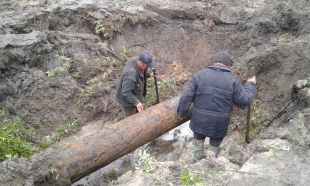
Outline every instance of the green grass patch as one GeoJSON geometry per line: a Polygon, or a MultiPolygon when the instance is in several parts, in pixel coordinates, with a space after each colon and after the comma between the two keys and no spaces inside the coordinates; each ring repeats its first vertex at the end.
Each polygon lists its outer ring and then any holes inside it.
{"type": "Polygon", "coordinates": [[[8,118],[6,115],[5,109],[0,108],[0,161],[1,161],[15,157],[29,157],[35,153],[45,149],[49,147],[57,142],[63,138],[75,132],[79,123],[75,120],[71,120],[64,123],[48,136],[43,137],[38,134],[42,128],[42,124],[38,122],[35,124],[33,128],[26,129],[23,125],[22,119],[16,118],[8,118]]]}
{"type": "Polygon", "coordinates": [[[267,116],[267,113],[265,111],[258,107],[252,107],[252,109],[250,121],[250,125],[249,136],[250,140],[254,139],[256,135],[258,135],[260,132],[264,127],[264,122],[267,116]]]}
{"type": "Polygon", "coordinates": [[[138,152],[138,158],[136,162],[135,163],[135,168],[138,170],[142,170],[147,173],[154,173],[158,167],[156,166],[157,160],[147,152],[145,151],[147,150],[143,150],[138,152]]]}
{"type": "Polygon", "coordinates": [[[41,149],[44,149],[54,144],[59,141],[63,138],[72,134],[77,131],[76,130],[76,129],[79,124],[76,120],[71,120],[73,121],[68,121],[56,129],[51,135],[45,136],[45,137],[42,143],[39,144],[41,149]]]}
{"type": "MultiPolygon", "coordinates": [[[[173,95],[174,97],[176,92],[175,92],[177,84],[177,81],[174,79],[168,78],[157,78],[158,89],[160,101],[164,101],[173,97],[173,95]]],[[[156,104],[157,103],[155,86],[155,82],[153,77],[149,77],[147,81],[147,94],[145,100],[144,107],[147,108],[148,108],[156,104]]]]}
{"type": "Polygon", "coordinates": [[[100,87],[104,87],[108,88],[107,84],[104,83],[111,77],[112,73],[114,70],[113,68],[109,68],[103,73],[98,76],[97,76],[93,78],[87,82],[87,85],[84,90],[80,93],[79,98],[76,103],[77,106],[81,106],[82,105],[89,100],[94,93],[98,90],[99,90],[100,87]]]}
{"type": "Polygon", "coordinates": [[[64,65],[55,68],[55,69],[48,71],[47,70],[48,77],[53,77],[62,72],[67,72],[71,66],[72,60],[69,58],[63,55],[56,55],[56,59],[62,63],[64,65]]]}
{"type": "Polygon", "coordinates": [[[183,186],[189,186],[193,185],[200,184],[204,183],[204,180],[197,177],[198,176],[194,174],[188,171],[190,170],[186,169],[183,172],[183,173],[181,177],[181,182],[183,186]]]}
{"type": "Polygon", "coordinates": [[[102,39],[106,40],[114,38],[115,36],[123,31],[123,27],[122,29],[125,20],[114,20],[113,22],[111,21],[101,19],[99,20],[94,21],[94,25],[95,33],[101,37],[102,39]]]}
{"type": "Polygon", "coordinates": [[[20,135],[26,131],[27,131],[22,125],[21,120],[17,118],[11,119],[6,119],[5,116],[5,111],[4,109],[0,109],[0,117],[1,121],[0,130],[0,161],[2,161],[6,159],[9,159],[16,156],[19,157],[29,157],[38,150],[38,149],[34,147],[32,143],[26,140],[21,137],[23,135],[20,135]]]}
{"type": "Polygon", "coordinates": [[[307,79],[303,81],[303,86],[305,87],[309,87],[310,85],[310,80],[308,79],[307,79]]]}

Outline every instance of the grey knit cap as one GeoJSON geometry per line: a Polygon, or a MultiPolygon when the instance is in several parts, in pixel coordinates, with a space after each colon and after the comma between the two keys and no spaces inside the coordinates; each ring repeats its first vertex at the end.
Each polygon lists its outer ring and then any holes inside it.
{"type": "Polygon", "coordinates": [[[228,66],[232,66],[233,65],[233,61],[230,54],[226,51],[222,51],[224,52],[217,52],[214,57],[213,60],[213,62],[218,62],[224,64],[228,66]]]}

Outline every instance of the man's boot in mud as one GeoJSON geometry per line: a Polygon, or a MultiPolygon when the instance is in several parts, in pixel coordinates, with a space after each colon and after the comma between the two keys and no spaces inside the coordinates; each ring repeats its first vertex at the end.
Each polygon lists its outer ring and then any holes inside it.
{"type": "Polygon", "coordinates": [[[208,149],[213,153],[214,153],[216,159],[218,157],[219,153],[219,147],[213,146],[214,145],[209,145],[209,148],[208,149]]]}
{"type": "Polygon", "coordinates": [[[205,158],[204,153],[204,144],[205,140],[200,140],[194,139],[193,144],[193,161],[194,163],[204,158],[205,158]]]}

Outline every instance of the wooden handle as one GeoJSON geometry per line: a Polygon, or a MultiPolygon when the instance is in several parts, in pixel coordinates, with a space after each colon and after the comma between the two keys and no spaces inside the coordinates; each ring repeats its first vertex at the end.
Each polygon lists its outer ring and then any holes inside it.
{"type": "Polygon", "coordinates": [[[160,102],[158,89],[157,80],[156,74],[156,70],[157,69],[153,68],[152,67],[153,73],[155,84],[156,98],[157,103],[159,103],[160,102]]]}
{"type": "Polygon", "coordinates": [[[245,142],[248,143],[250,142],[249,135],[250,126],[251,112],[251,104],[250,104],[247,109],[246,127],[245,142]]]}

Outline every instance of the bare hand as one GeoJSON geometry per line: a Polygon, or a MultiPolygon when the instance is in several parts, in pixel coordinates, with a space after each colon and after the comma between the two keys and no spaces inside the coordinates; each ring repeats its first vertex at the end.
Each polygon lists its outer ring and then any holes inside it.
{"type": "Polygon", "coordinates": [[[156,75],[152,72],[151,71],[150,77],[155,77],[156,78],[158,76],[156,75]]]}
{"type": "Polygon", "coordinates": [[[248,79],[247,82],[250,82],[254,84],[255,86],[256,84],[256,76],[252,76],[254,77],[248,79]]]}
{"type": "Polygon", "coordinates": [[[138,111],[138,112],[142,112],[144,109],[143,110],[143,105],[140,101],[136,106],[136,107],[138,111]]]}

